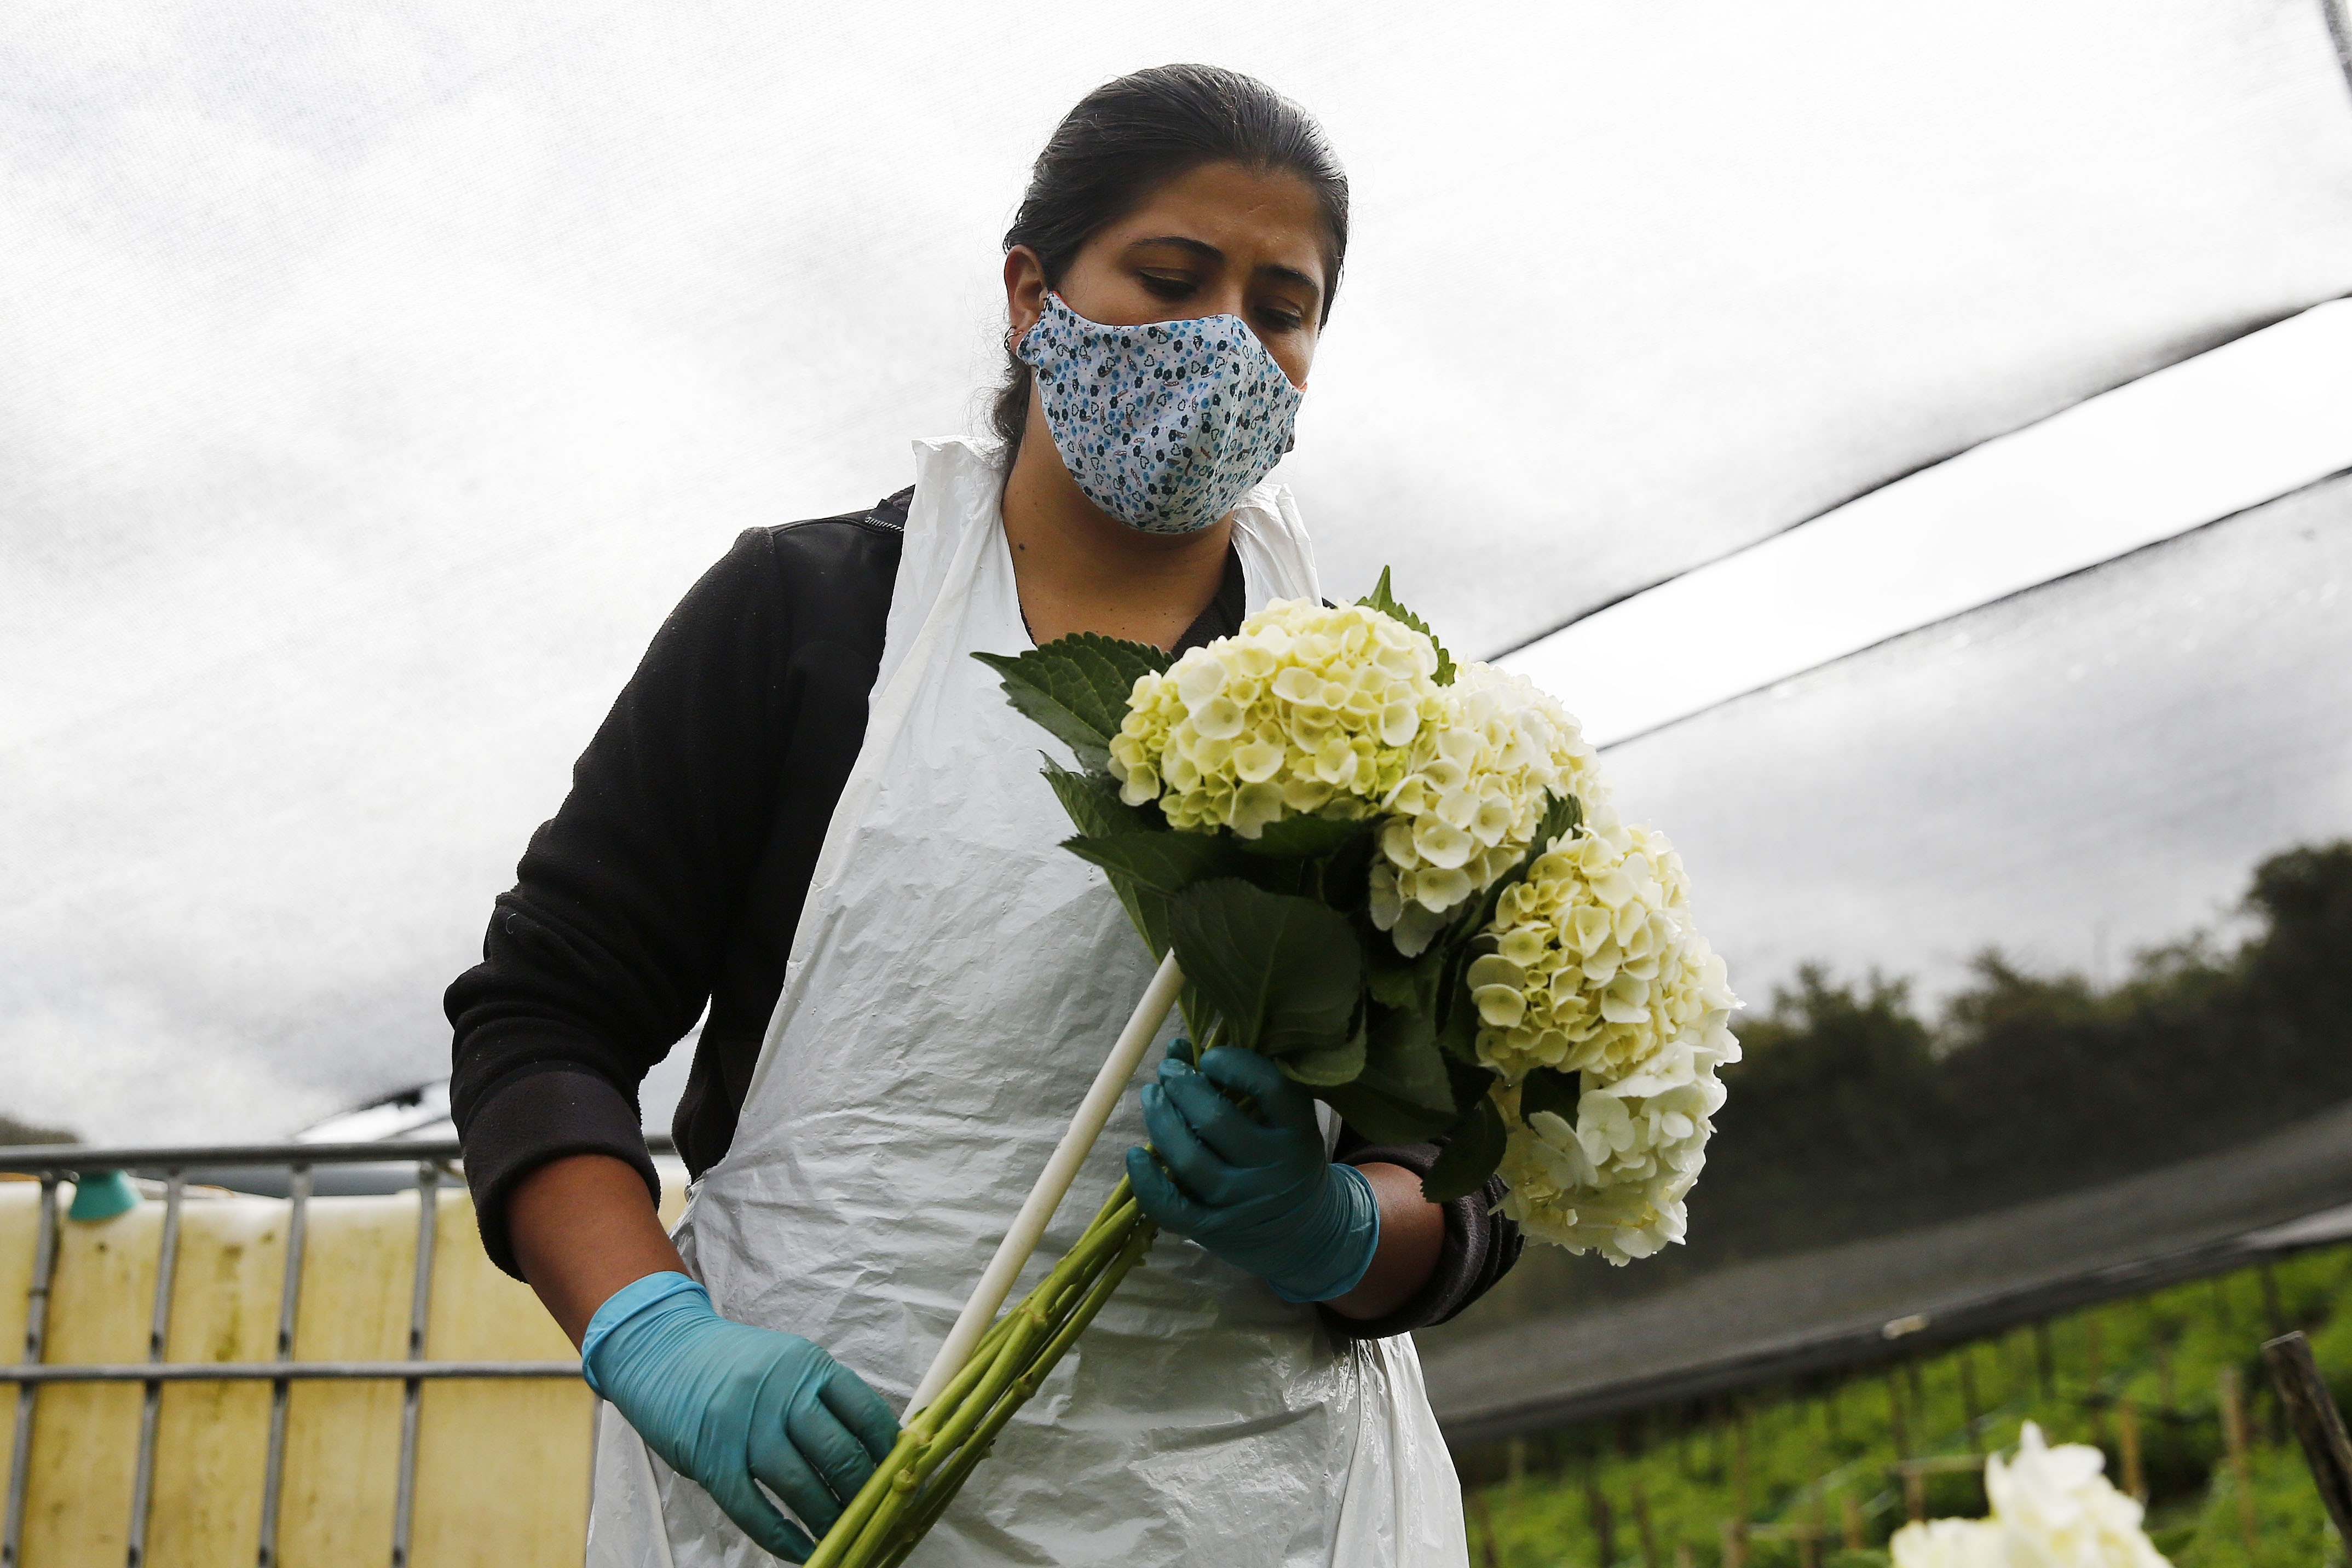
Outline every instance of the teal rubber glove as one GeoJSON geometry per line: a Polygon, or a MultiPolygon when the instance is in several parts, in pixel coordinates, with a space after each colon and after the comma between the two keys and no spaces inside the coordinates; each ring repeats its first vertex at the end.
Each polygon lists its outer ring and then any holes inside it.
{"type": "Polygon", "coordinates": [[[1190,1237],[1224,1261],[1265,1279],[1287,1300],[1320,1302],[1345,1294],[1360,1282],[1380,1244],[1379,1206],[1369,1179],[1352,1166],[1330,1163],[1311,1097],[1266,1058],[1246,1049],[1219,1047],[1203,1054],[1196,1069],[1172,1050],[1140,1099],[1154,1149],[1129,1149],[1127,1168],[1142,1212],[1166,1230],[1190,1237]],[[1234,1101],[1244,1096],[1255,1101],[1255,1116],[1234,1101]]]}
{"type": "Polygon", "coordinates": [[[674,1469],[698,1482],[740,1529],[765,1551],[793,1563],[804,1562],[814,1543],[759,1490],[762,1483],[819,1533],[829,1528],[891,1448],[898,1425],[878,1394],[816,1345],[796,1335],[736,1323],[718,1314],[702,1285],[671,1270],[642,1278],[609,1298],[591,1320],[581,1348],[584,1377],[674,1469]]]}

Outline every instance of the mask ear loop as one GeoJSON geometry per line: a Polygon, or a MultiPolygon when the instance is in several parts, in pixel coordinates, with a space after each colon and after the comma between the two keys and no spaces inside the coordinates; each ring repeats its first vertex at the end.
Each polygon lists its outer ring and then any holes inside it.
{"type": "MultiPolygon", "coordinates": [[[[1007,353],[1016,359],[1020,359],[1020,346],[1029,333],[1044,323],[1047,312],[1041,307],[1037,319],[1027,330],[1015,330],[1009,323],[1003,342],[1007,353]]],[[[1059,301],[1059,295],[1049,288],[1045,292],[1045,298],[1062,303],[1065,310],[1069,310],[1066,301],[1059,301]]]]}

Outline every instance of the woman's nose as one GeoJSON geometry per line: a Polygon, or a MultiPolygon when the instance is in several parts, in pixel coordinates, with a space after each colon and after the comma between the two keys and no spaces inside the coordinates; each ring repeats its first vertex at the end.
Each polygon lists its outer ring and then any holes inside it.
{"type": "Polygon", "coordinates": [[[1247,320],[1247,303],[1244,289],[1238,284],[1205,289],[1199,298],[1202,316],[1232,315],[1247,320]]]}

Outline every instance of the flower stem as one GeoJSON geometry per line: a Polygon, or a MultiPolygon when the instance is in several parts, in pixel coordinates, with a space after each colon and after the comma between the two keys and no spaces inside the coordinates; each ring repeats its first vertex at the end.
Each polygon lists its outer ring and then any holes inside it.
{"type": "Polygon", "coordinates": [[[1118,1255],[1096,1280],[1056,1333],[1041,1349],[960,1451],[936,1471],[898,1528],[887,1553],[876,1568],[895,1568],[921,1540],[959,1493],[966,1479],[989,1452],[998,1433],[1033,1395],[1157,1237],[1157,1226],[1148,1220],[1138,1219],[1118,1255]]]}
{"type": "Polygon", "coordinates": [[[986,1331],[965,1363],[926,1408],[914,1414],[888,1455],[818,1545],[806,1568],[875,1568],[905,1556],[951,1500],[1002,1426],[1032,1394],[1147,1247],[1154,1228],[1142,1220],[1129,1183],[1123,1177],[1070,1250],[1037,1286],[986,1331]]]}

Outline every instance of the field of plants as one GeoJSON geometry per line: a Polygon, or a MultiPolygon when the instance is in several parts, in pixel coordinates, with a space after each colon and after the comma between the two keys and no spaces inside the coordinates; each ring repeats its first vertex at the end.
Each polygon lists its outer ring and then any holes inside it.
{"type": "Polygon", "coordinates": [[[2106,1454],[2108,1477],[2147,1501],[2149,1534],[2178,1568],[2315,1568],[2347,1562],[2262,1367],[2261,1342],[2289,1328],[2305,1329],[2340,1402],[2352,1395],[2352,1247],[2333,1247],[2059,1318],[1953,1350],[1888,1363],[1841,1379],[1763,1391],[1744,1398],[1614,1419],[1462,1456],[1475,1568],[1858,1568],[1885,1563],[1886,1538],[1908,1517],[1983,1514],[1979,1456],[2014,1444],[2023,1420],[2037,1421],[2053,1442],[2095,1443],[2106,1454]]]}

